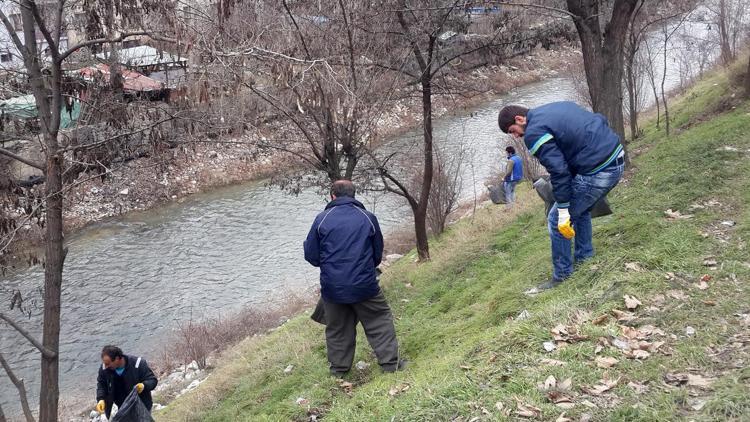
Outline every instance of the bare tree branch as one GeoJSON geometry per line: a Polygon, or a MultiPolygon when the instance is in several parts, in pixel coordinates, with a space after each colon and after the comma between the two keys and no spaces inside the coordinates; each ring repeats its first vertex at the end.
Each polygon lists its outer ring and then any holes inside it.
{"type": "Polygon", "coordinates": [[[46,348],[27,331],[23,328],[19,326],[16,322],[6,315],[0,312],[0,319],[3,320],[16,330],[41,352],[46,358],[51,359],[55,358],[57,355],[55,352],[46,348]]]}
{"type": "MultiPolygon", "coordinates": [[[[23,379],[19,379],[14,373],[4,357],[2,353],[0,353],[0,364],[3,368],[12,382],[18,390],[23,412],[27,422],[33,422],[35,421],[29,405],[26,391],[23,379]]],[[[4,416],[0,407],[0,421],[4,421],[4,416]]]]}
{"type": "Polygon", "coordinates": [[[18,155],[4,148],[0,148],[0,154],[9,157],[27,165],[38,169],[44,171],[45,169],[43,165],[32,160],[18,155]]]}

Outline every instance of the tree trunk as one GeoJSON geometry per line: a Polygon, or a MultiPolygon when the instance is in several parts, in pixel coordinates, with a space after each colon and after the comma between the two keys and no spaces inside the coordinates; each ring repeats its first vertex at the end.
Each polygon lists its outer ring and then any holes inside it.
{"type": "Polygon", "coordinates": [[[718,20],[720,36],[720,42],[721,56],[723,64],[727,66],[733,61],[733,55],[729,40],[730,37],[728,27],[728,19],[729,19],[726,0],[720,0],[719,5],[719,13],[718,20]]]}
{"type": "Polygon", "coordinates": [[[663,48],[663,70],[661,84],[661,90],[662,102],[664,106],[665,121],[665,125],[666,135],[669,136],[670,134],[670,126],[668,104],[666,95],[665,90],[665,84],[667,69],[667,52],[669,37],[666,27],[664,35],[665,36],[663,48]]]}
{"type": "Polygon", "coordinates": [[[42,356],[39,417],[39,421],[58,421],[59,377],[59,345],[61,306],[61,289],[64,258],[63,247],[63,220],[62,213],[63,205],[62,182],[62,158],[59,153],[56,130],[55,133],[46,135],[47,140],[46,199],[46,235],[44,305],[43,346],[55,353],[53,357],[42,356]]]}
{"type": "Polygon", "coordinates": [[[420,261],[425,261],[430,259],[429,250],[429,245],[427,231],[427,212],[433,176],[433,138],[432,115],[432,92],[431,77],[428,70],[423,75],[421,83],[422,89],[424,153],[424,167],[422,183],[418,206],[414,211],[415,231],[418,255],[420,261]]]}
{"type": "Polygon", "coordinates": [[[584,66],[594,111],[602,114],[608,119],[610,127],[624,140],[624,122],[622,106],[623,101],[622,86],[624,61],[623,50],[631,15],[632,15],[638,0],[616,0],[613,7],[612,19],[604,25],[603,33],[600,18],[600,11],[598,2],[594,1],[582,2],[578,0],[567,0],[568,10],[577,17],[574,20],[581,42],[584,62],[584,66]]]}
{"type": "Polygon", "coordinates": [[[629,101],[629,122],[631,138],[631,141],[635,140],[638,134],[638,125],[637,121],[638,117],[638,111],[637,100],[638,94],[636,85],[637,81],[633,66],[634,66],[635,58],[635,54],[630,54],[628,57],[628,63],[626,67],[626,83],[628,91],[629,101]]]}
{"type": "MultiPolygon", "coordinates": [[[[58,421],[59,377],[59,345],[61,302],[61,287],[64,256],[63,249],[63,227],[62,158],[57,138],[60,122],[60,112],[62,101],[61,82],[62,72],[60,63],[53,59],[50,65],[51,70],[50,87],[46,84],[37,50],[36,31],[36,23],[32,10],[32,0],[21,0],[20,6],[24,29],[25,49],[24,59],[36,105],[46,148],[45,188],[46,208],[44,303],[42,345],[53,354],[42,354],[39,405],[39,421],[58,421]]],[[[59,47],[52,44],[51,50],[59,47]]]]}
{"type": "Polygon", "coordinates": [[[746,98],[750,98],[750,57],[749,55],[747,70],[747,72],[745,76],[745,96],[746,98]]]}

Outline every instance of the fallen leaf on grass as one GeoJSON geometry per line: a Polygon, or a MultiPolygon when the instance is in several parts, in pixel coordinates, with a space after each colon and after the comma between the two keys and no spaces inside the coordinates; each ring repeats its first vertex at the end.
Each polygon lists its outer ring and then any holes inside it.
{"type": "Polygon", "coordinates": [[[550,375],[545,379],[544,383],[539,385],[538,387],[544,391],[549,390],[556,387],[556,379],[554,376],[550,375]]]}
{"type": "Polygon", "coordinates": [[[703,300],[702,303],[708,306],[714,306],[718,303],[716,301],[712,300],[703,300]]]}
{"type": "Polygon", "coordinates": [[[709,267],[717,266],[717,264],[718,264],[716,260],[712,258],[708,258],[703,260],[703,265],[709,267]]]}
{"type": "Polygon", "coordinates": [[[581,389],[585,392],[591,395],[595,396],[599,396],[615,387],[619,383],[620,377],[614,380],[606,379],[606,378],[599,381],[599,383],[591,387],[586,386],[582,386],[581,389]]]}
{"type": "Polygon", "coordinates": [[[554,404],[559,407],[566,409],[572,409],[575,405],[570,397],[566,394],[559,391],[549,391],[547,394],[548,399],[554,404]]]}
{"type": "Polygon", "coordinates": [[[687,384],[690,386],[698,387],[704,389],[709,389],[714,381],[713,379],[707,378],[700,375],[689,374],[687,375],[688,379],[687,384]]]}
{"type": "Polygon", "coordinates": [[[296,404],[302,406],[306,405],[310,402],[308,400],[302,397],[300,397],[296,400],[296,404]]]}
{"type": "Polygon", "coordinates": [[[544,358],[539,362],[545,365],[552,366],[562,366],[566,365],[566,363],[558,360],[552,359],[544,358]]]}
{"type": "Polygon", "coordinates": [[[712,280],[713,278],[712,276],[708,274],[704,274],[700,279],[701,282],[707,282],[712,280]]]}
{"type": "Polygon", "coordinates": [[[638,330],[646,336],[656,335],[663,336],[665,335],[665,332],[658,328],[652,325],[645,325],[638,328],[638,330]]]}
{"type": "Polygon", "coordinates": [[[472,369],[472,367],[468,365],[460,365],[459,367],[464,370],[468,370],[472,369]]]}
{"type": "Polygon", "coordinates": [[[633,350],[625,356],[632,358],[639,360],[643,360],[646,359],[651,356],[649,352],[645,350],[637,349],[638,350],[633,350]]]}
{"type": "Polygon", "coordinates": [[[599,368],[605,368],[603,369],[609,368],[615,365],[619,362],[616,358],[612,357],[598,357],[594,360],[599,368]]]}
{"type": "Polygon", "coordinates": [[[671,272],[667,272],[665,275],[665,278],[668,280],[674,280],[676,278],[675,273],[671,272]]]}
{"type": "Polygon", "coordinates": [[[679,290],[671,290],[666,292],[668,295],[674,299],[679,300],[686,300],[689,298],[688,297],[683,291],[679,290]]]}
{"type": "Polygon", "coordinates": [[[410,385],[406,383],[403,383],[393,387],[389,390],[389,396],[394,397],[397,395],[410,389],[410,385]]]}
{"type": "Polygon", "coordinates": [[[687,214],[683,215],[678,211],[674,211],[671,209],[667,209],[664,213],[668,220],[669,219],[689,219],[693,217],[693,215],[687,214]]]}
{"type": "Polygon", "coordinates": [[[528,404],[523,403],[517,399],[517,409],[515,412],[515,414],[521,417],[530,418],[538,418],[541,414],[541,409],[528,404]]]}
{"type": "Polygon", "coordinates": [[[611,313],[616,317],[619,322],[624,322],[631,321],[636,318],[634,314],[616,309],[612,309],[611,313]]]}
{"type": "Polygon", "coordinates": [[[592,322],[593,325],[601,325],[605,323],[609,318],[609,317],[606,313],[595,318],[592,322]]]}
{"type": "Polygon", "coordinates": [[[339,384],[340,387],[347,393],[351,393],[353,390],[353,383],[345,381],[342,380],[339,384]]]}
{"type": "Polygon", "coordinates": [[[638,299],[633,296],[629,295],[624,295],[623,298],[624,298],[627,309],[632,310],[636,309],[639,305],[643,305],[642,304],[638,299]]]}
{"type": "Polygon", "coordinates": [[[639,394],[642,394],[648,391],[648,386],[645,385],[637,382],[631,381],[627,385],[639,394]]]}
{"type": "Polygon", "coordinates": [[[638,262],[627,262],[629,263],[625,263],[625,266],[626,270],[630,271],[639,272],[643,272],[644,270],[640,265],[638,262]]]}
{"type": "Polygon", "coordinates": [[[639,331],[638,329],[626,326],[620,326],[621,329],[624,336],[632,340],[633,339],[641,339],[645,338],[644,334],[639,331]]]}
{"type": "Polygon", "coordinates": [[[709,284],[703,281],[701,281],[695,286],[700,290],[705,290],[709,288],[709,284]]]}

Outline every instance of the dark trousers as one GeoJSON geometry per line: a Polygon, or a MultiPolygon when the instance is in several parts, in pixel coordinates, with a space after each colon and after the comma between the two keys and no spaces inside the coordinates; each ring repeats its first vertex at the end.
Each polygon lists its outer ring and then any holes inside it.
{"type": "Polygon", "coordinates": [[[341,373],[350,371],[354,358],[356,339],[356,325],[359,320],[362,324],[367,338],[377,357],[379,365],[386,371],[392,371],[396,369],[399,359],[398,345],[391,310],[381,291],[377,296],[362,302],[351,304],[339,304],[324,302],[326,325],[326,331],[327,353],[331,371],[341,373]]]}

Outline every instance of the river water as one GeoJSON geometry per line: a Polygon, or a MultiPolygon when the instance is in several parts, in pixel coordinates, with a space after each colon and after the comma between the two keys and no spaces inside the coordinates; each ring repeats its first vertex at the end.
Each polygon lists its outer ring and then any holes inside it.
{"type": "MultiPolygon", "coordinates": [[[[317,270],[304,261],[301,246],[314,217],[325,206],[325,198],[310,190],[293,197],[255,182],[191,196],[184,201],[92,226],[71,237],[64,275],[61,346],[61,388],[63,400],[94,404],[96,375],[101,345],[118,344],[127,352],[154,359],[170,330],[182,322],[227,314],[246,307],[262,307],[282,301],[285,294],[313,290],[317,285],[317,270]]],[[[434,127],[436,146],[449,155],[463,149],[465,156],[462,172],[464,200],[482,193],[484,181],[496,172],[504,155],[503,149],[507,140],[497,129],[497,112],[504,104],[515,103],[532,107],[552,101],[577,99],[573,83],[564,78],[555,78],[518,88],[473,110],[436,119],[434,127]]],[[[5,324],[0,324],[0,348],[19,376],[25,377],[30,397],[37,397],[39,364],[37,352],[5,324]]],[[[385,232],[409,226],[411,219],[410,209],[397,197],[371,194],[359,198],[378,216],[385,232]]],[[[17,288],[27,297],[38,297],[44,270],[35,267],[2,279],[4,293],[17,288]]],[[[0,405],[13,415],[17,410],[17,392],[3,373],[0,377],[0,405]]],[[[33,333],[41,332],[41,313],[33,309],[31,317],[20,322],[33,333]]],[[[396,144],[409,145],[419,141],[421,130],[415,130],[390,141],[396,144]]],[[[669,78],[668,87],[676,87],[680,78],[669,78]]],[[[9,302],[0,291],[0,304],[9,302]]]]}

